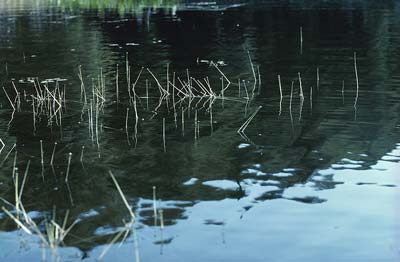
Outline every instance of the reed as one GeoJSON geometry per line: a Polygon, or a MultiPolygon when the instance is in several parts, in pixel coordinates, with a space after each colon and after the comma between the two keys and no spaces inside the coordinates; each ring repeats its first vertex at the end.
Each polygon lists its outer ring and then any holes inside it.
{"type": "Polygon", "coordinates": [[[167,91],[169,94],[169,63],[167,63],[166,68],[166,81],[167,91]]]}
{"type": "Polygon", "coordinates": [[[138,97],[136,93],[135,88],[138,82],[143,71],[144,67],[141,67],[141,68],[137,76],[135,81],[132,85],[132,90],[134,98],[135,101],[136,97],[138,97]]]}
{"type": "Polygon", "coordinates": [[[261,92],[261,78],[260,69],[259,71],[260,66],[258,64],[257,68],[258,80],[258,94],[262,93],[261,92]]]}
{"type": "Polygon", "coordinates": [[[356,95],[354,103],[354,107],[358,106],[357,105],[359,94],[359,81],[358,77],[357,62],[356,52],[354,52],[354,66],[356,82],[356,95]]]}
{"type": "Polygon", "coordinates": [[[26,211],[23,205],[21,200],[23,191],[25,185],[30,163],[30,161],[28,162],[23,179],[20,187],[19,182],[18,172],[17,172],[14,184],[15,190],[15,201],[16,217],[8,210],[4,206],[2,209],[6,215],[10,217],[23,231],[29,235],[33,235],[35,233],[41,240],[43,245],[53,250],[62,244],[64,240],[78,221],[79,220],[75,220],[68,228],[67,223],[69,212],[68,210],[65,216],[61,225],[57,224],[56,220],[55,209],[53,213],[53,218],[49,221],[45,219],[44,223],[39,226],[29,215],[26,211]],[[42,232],[42,228],[44,228],[44,232],[42,232]]]}
{"type": "Polygon", "coordinates": [[[23,224],[20,219],[11,214],[5,207],[2,207],[2,209],[6,215],[8,215],[17,225],[23,229],[23,231],[30,235],[32,235],[32,233],[30,229],[23,224]]]}
{"type": "Polygon", "coordinates": [[[252,91],[252,98],[254,98],[254,94],[257,82],[257,78],[255,72],[252,60],[250,54],[250,53],[251,52],[247,51],[251,67],[253,76],[254,78],[254,85],[252,91]]]}
{"type": "Polygon", "coordinates": [[[300,72],[298,72],[299,87],[300,91],[300,98],[304,100],[304,97],[302,85],[302,81],[300,72]]]}
{"type": "Polygon", "coordinates": [[[43,166],[44,162],[44,158],[43,145],[43,140],[40,140],[40,144],[41,156],[41,163],[43,166]]]}
{"type": "Polygon", "coordinates": [[[240,78],[238,78],[238,97],[241,97],[241,89],[240,78]]]}
{"type": "Polygon", "coordinates": [[[70,168],[71,161],[72,157],[72,153],[71,151],[68,155],[68,162],[66,174],[65,181],[67,183],[69,178],[70,168]]]}
{"type": "Polygon", "coordinates": [[[149,109],[149,83],[147,78],[146,81],[146,86],[145,84],[146,88],[146,107],[148,111],[149,109]]]}
{"type": "Polygon", "coordinates": [[[57,143],[58,142],[54,142],[54,144],[51,158],[50,163],[51,166],[53,166],[53,163],[56,149],[57,143]]]}
{"type": "Polygon", "coordinates": [[[213,114],[212,105],[211,102],[209,106],[210,122],[210,132],[213,133],[213,114]]]}
{"type": "Polygon", "coordinates": [[[316,75],[317,81],[316,80],[317,84],[316,82],[317,90],[318,91],[319,91],[320,81],[319,71],[319,67],[317,67],[316,75]]]}
{"type": "Polygon", "coordinates": [[[174,71],[173,73],[173,77],[172,88],[172,100],[174,115],[174,120],[176,130],[178,128],[177,121],[177,115],[175,99],[175,80],[176,76],[174,71]]]}
{"type": "MultiPolygon", "coordinates": [[[[224,91],[228,89],[228,88],[231,84],[231,82],[227,76],[222,72],[216,63],[212,62],[211,61],[210,65],[214,66],[221,75],[223,80],[224,78],[227,83],[222,89],[221,92],[221,96],[223,95],[224,91]]],[[[250,61],[251,63],[251,58],[250,61]]]]}
{"type": "Polygon", "coordinates": [[[90,106],[90,115],[89,120],[91,132],[91,138],[92,142],[94,141],[94,137],[93,124],[93,106],[92,102],[93,103],[91,99],[90,106]]]}
{"type": "Polygon", "coordinates": [[[304,99],[300,98],[299,113],[299,123],[301,121],[302,117],[302,113],[304,101],[304,99]]]}
{"type": "Polygon", "coordinates": [[[243,84],[246,95],[245,99],[246,97],[246,99],[250,99],[248,91],[245,80],[243,80],[243,84]]]}
{"type": "Polygon", "coordinates": [[[197,137],[199,140],[200,136],[200,121],[197,121],[197,137]]]}
{"type": "MultiPolygon", "coordinates": [[[[85,105],[87,101],[87,100],[85,84],[84,84],[82,72],[81,65],[80,65],[78,69],[79,70],[78,75],[79,78],[81,82],[80,89],[81,87],[81,100],[83,99],[85,105]]],[[[65,102],[65,97],[64,100],[65,102]]]]}
{"type": "Polygon", "coordinates": [[[99,147],[99,134],[98,127],[99,125],[98,126],[99,119],[98,121],[99,111],[99,107],[98,103],[96,103],[95,110],[95,128],[96,142],[98,149],[99,147]]]}
{"type": "Polygon", "coordinates": [[[250,123],[262,107],[263,106],[259,106],[255,111],[242,125],[237,131],[237,133],[244,133],[245,130],[250,123]]]}
{"type": "Polygon", "coordinates": [[[16,144],[13,144],[13,146],[11,148],[7,153],[5,157],[1,163],[0,162],[0,167],[2,167],[8,158],[12,151],[16,148],[16,144]]]}
{"type": "Polygon", "coordinates": [[[15,103],[17,111],[20,112],[21,108],[20,110],[21,101],[20,97],[20,93],[17,89],[15,85],[14,81],[11,81],[13,87],[16,94],[15,100],[14,104],[15,103]]]}
{"type": "Polygon", "coordinates": [[[117,63],[116,74],[116,81],[115,79],[116,83],[116,101],[118,105],[119,101],[119,66],[117,63]]]}
{"type": "Polygon", "coordinates": [[[16,109],[13,102],[11,100],[9,96],[4,87],[2,87],[5,94],[10,104],[13,109],[14,112],[16,109]]]}
{"type": "Polygon", "coordinates": [[[153,193],[153,208],[154,222],[154,226],[158,225],[157,224],[157,219],[158,221],[157,214],[157,210],[156,195],[156,186],[154,186],[152,187],[153,193]]]}
{"type": "Polygon", "coordinates": [[[134,134],[135,148],[137,144],[138,124],[139,119],[138,115],[137,104],[136,95],[134,98],[133,106],[135,114],[135,121],[134,130],[134,134]]]}
{"type": "Polygon", "coordinates": [[[127,107],[126,110],[125,125],[125,129],[127,137],[128,143],[129,144],[130,144],[129,139],[128,123],[129,119],[128,121],[129,115],[129,107],[127,107]]]}
{"type": "Polygon", "coordinates": [[[29,171],[31,161],[29,160],[28,159],[27,165],[25,169],[24,176],[22,181],[20,191],[19,189],[18,204],[22,203],[21,202],[22,195],[23,193],[24,187],[26,183],[27,176],[29,171]]]}
{"type": "Polygon", "coordinates": [[[301,25],[300,27],[300,41],[302,44],[303,40],[303,29],[301,25]]]}
{"type": "Polygon", "coordinates": [[[342,84],[341,94],[342,96],[342,103],[344,106],[344,92],[345,86],[345,82],[343,79],[342,84]]]}
{"type": "Polygon", "coordinates": [[[82,163],[83,161],[84,151],[85,147],[83,144],[81,148],[80,162],[82,163]]]}
{"type": "Polygon", "coordinates": [[[130,232],[125,230],[117,233],[103,250],[99,256],[97,260],[100,261],[102,260],[105,255],[109,250],[118,240],[119,239],[127,232],[129,233],[130,232]]]}
{"type": "Polygon", "coordinates": [[[5,148],[5,144],[1,138],[0,139],[0,144],[2,145],[0,149],[0,154],[1,154],[3,149],[5,148]]]}
{"type": "Polygon", "coordinates": [[[164,154],[166,151],[166,137],[165,122],[165,118],[163,118],[163,128],[162,132],[163,136],[163,144],[164,154]]]}
{"type": "Polygon", "coordinates": [[[160,224],[160,229],[163,230],[165,226],[164,225],[164,219],[163,210],[161,210],[163,209],[159,210],[160,224]]]}
{"type": "Polygon", "coordinates": [[[184,130],[185,128],[185,119],[184,114],[184,110],[182,107],[181,112],[181,126],[182,136],[186,135],[185,134],[184,130]]]}
{"type": "Polygon", "coordinates": [[[132,208],[129,204],[120,187],[115,177],[111,171],[109,171],[109,174],[113,181],[119,193],[122,200],[129,212],[131,219],[131,221],[135,221],[136,218],[132,210],[132,208]]]}
{"type": "Polygon", "coordinates": [[[162,87],[162,86],[157,78],[149,68],[146,68],[147,70],[156,82],[160,92],[162,98],[163,98],[168,95],[170,94],[162,87]]]}
{"type": "Polygon", "coordinates": [[[17,155],[18,151],[16,150],[15,150],[13,162],[13,170],[12,177],[15,178],[15,173],[18,169],[16,165],[17,159],[17,155]]]}
{"type": "Polygon", "coordinates": [[[130,78],[131,66],[127,65],[127,83],[128,95],[131,102],[132,97],[131,90],[131,80],[130,78]]]}
{"type": "Polygon", "coordinates": [[[290,98],[289,107],[291,110],[292,106],[293,92],[294,81],[292,81],[291,88],[290,98]]]}
{"type": "Polygon", "coordinates": [[[16,167],[14,167],[13,170],[14,185],[15,191],[15,196],[16,210],[19,211],[19,175],[18,168],[16,167]]]}
{"type": "Polygon", "coordinates": [[[293,93],[294,81],[292,81],[291,86],[290,98],[289,107],[289,112],[291,123],[292,133],[294,133],[293,117],[292,114],[292,107],[293,93]]]}
{"type": "Polygon", "coordinates": [[[35,134],[36,128],[36,115],[35,104],[34,100],[32,100],[32,104],[33,120],[33,131],[35,134]]]}
{"type": "Polygon", "coordinates": [[[302,54],[303,50],[303,29],[301,25],[300,27],[300,54],[302,54]]]}
{"type": "Polygon", "coordinates": [[[281,115],[282,109],[282,104],[283,96],[281,82],[281,78],[279,74],[278,76],[278,80],[280,95],[279,111],[279,116],[281,115]]]}
{"type": "Polygon", "coordinates": [[[280,94],[280,99],[282,100],[283,95],[282,91],[281,78],[279,74],[278,77],[278,82],[280,94]]]}
{"type": "Polygon", "coordinates": [[[194,125],[194,132],[195,130],[194,135],[194,139],[197,140],[197,123],[198,125],[197,116],[197,110],[195,110],[195,114],[194,125]]]}

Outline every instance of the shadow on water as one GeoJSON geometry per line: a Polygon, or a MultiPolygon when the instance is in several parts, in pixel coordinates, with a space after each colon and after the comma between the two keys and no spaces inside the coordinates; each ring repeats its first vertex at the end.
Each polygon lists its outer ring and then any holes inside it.
{"type": "MultiPolygon", "coordinates": [[[[235,231],[247,241],[261,243],[261,237],[237,226],[235,218],[262,226],[265,218],[259,210],[269,207],[278,221],[287,221],[290,209],[305,220],[315,221],[317,209],[325,208],[320,216],[341,219],[340,212],[351,212],[360,202],[346,199],[347,193],[366,188],[359,195],[370,193],[378,199],[400,185],[393,173],[399,168],[399,43],[399,7],[396,1],[382,1],[375,5],[369,1],[301,1],[294,3],[283,1],[216,1],[212,3],[195,3],[187,1],[127,1],[60,1],[58,5],[50,1],[31,1],[0,4],[0,80],[6,91],[0,98],[0,137],[5,144],[0,156],[0,198],[14,203],[13,167],[24,170],[29,159],[31,163],[22,199],[26,208],[39,224],[51,217],[54,205],[59,218],[70,210],[70,220],[78,222],[65,242],[66,246],[79,248],[81,257],[98,255],[102,246],[120,231],[128,214],[108,174],[112,169],[137,217],[136,225],[143,257],[156,262],[154,246],[171,246],[188,258],[187,229],[199,236],[195,243],[204,245],[215,255],[219,246],[213,246],[205,232],[211,227],[221,227],[222,243],[226,244],[225,233],[236,239],[235,231]],[[42,107],[42,115],[32,115],[32,96],[37,94],[36,81],[66,96],[60,120],[42,107]],[[163,212],[164,236],[157,231],[161,221],[154,216],[154,204],[163,212]],[[356,84],[353,55],[356,51],[360,92],[355,106],[356,84]],[[5,93],[16,106],[18,101],[12,82],[21,95],[21,108],[14,113],[5,93]],[[242,134],[236,132],[258,107],[262,106],[242,134]],[[83,103],[79,66],[88,94],[88,104],[83,103]],[[173,93],[165,98],[156,81],[171,89],[173,93]],[[202,82],[191,95],[187,88],[195,79],[202,82]],[[219,97],[208,97],[207,83],[219,97]],[[128,81],[132,85],[140,73],[135,89],[127,90],[128,81]],[[386,171],[393,175],[374,178],[375,174],[386,171]],[[127,81],[126,58],[130,67],[131,78],[127,81]],[[337,208],[337,199],[349,202],[337,208]],[[45,164],[41,165],[41,139],[45,164]],[[71,166],[67,165],[69,151],[72,155],[71,166]],[[279,91],[278,74],[281,80],[282,98],[279,91]],[[304,206],[297,212],[298,204],[316,204],[304,206]],[[222,93],[228,78],[231,83],[222,93]],[[54,165],[49,164],[54,150],[54,165]],[[92,96],[91,88],[100,93],[92,96]],[[68,171],[69,181],[64,183],[68,171]]],[[[299,229],[282,229],[284,222],[273,221],[282,236],[265,240],[273,247],[291,238],[299,229]]],[[[20,236],[16,225],[4,213],[0,213],[0,230],[20,236]]],[[[302,245],[294,253],[315,254],[302,245]]],[[[0,241],[0,246],[18,246],[18,238],[12,244],[0,241]]],[[[348,240],[349,249],[358,249],[358,245],[348,240]]],[[[386,213],[386,206],[375,210],[386,213]]],[[[318,255],[307,258],[318,262],[318,255]]],[[[380,257],[381,252],[366,254],[380,257]]],[[[254,262],[261,258],[253,253],[254,262]]],[[[119,254],[120,261],[129,260],[119,254]]]]}

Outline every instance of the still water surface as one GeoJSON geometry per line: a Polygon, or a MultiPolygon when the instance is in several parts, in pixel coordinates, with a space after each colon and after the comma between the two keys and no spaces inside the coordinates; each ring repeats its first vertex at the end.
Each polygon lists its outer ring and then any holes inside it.
{"type": "MultiPolygon", "coordinates": [[[[156,261],[398,261],[400,257],[400,211],[398,202],[400,181],[400,4],[396,1],[382,1],[378,4],[361,1],[305,1],[300,4],[283,1],[240,2],[226,1],[205,4],[165,2],[129,7],[78,4],[85,1],[4,1],[0,6],[0,82],[12,99],[16,97],[12,82],[23,95],[21,109],[14,112],[4,92],[0,96],[0,138],[6,143],[0,155],[0,205],[12,211],[14,202],[13,162],[22,175],[29,160],[30,167],[22,197],[25,208],[40,226],[50,219],[55,208],[60,221],[70,209],[70,222],[78,221],[56,253],[46,252],[46,261],[95,261],[115,235],[123,229],[129,215],[108,173],[114,173],[136,216],[135,229],[124,242],[116,242],[103,257],[103,261],[156,261]],[[29,96],[35,93],[33,82],[35,78],[53,88],[57,83],[65,92],[66,102],[63,106],[62,124],[50,123],[46,116],[34,117],[29,96]],[[157,83],[150,72],[154,73],[163,87],[175,76],[176,85],[192,77],[209,83],[217,95],[231,81],[222,98],[197,97],[181,99],[179,91],[161,100],[157,83]],[[79,67],[88,90],[103,80],[105,99],[94,122],[99,123],[94,138],[90,130],[88,115],[82,103],[79,74],[79,67]],[[131,65],[131,85],[144,67],[136,86],[136,111],[128,97],[125,60],[131,65]],[[236,130],[262,106],[241,135],[236,130]],[[358,99],[354,62],[355,52],[359,82],[358,99]],[[70,151],[72,155],[68,183],[65,182],[70,151]],[[54,155],[54,166],[50,165],[54,143],[58,143],[54,155]],[[154,207],[163,214],[162,227],[159,213],[154,216],[154,207]],[[278,74],[281,78],[282,96],[280,100],[278,74]],[[43,166],[39,140],[43,141],[43,166]],[[299,74],[304,95],[301,100],[299,74]],[[81,146],[85,147],[81,163],[81,146]],[[120,85],[117,98],[116,81],[120,85]]],[[[1,210],[0,217],[0,261],[40,261],[44,255],[37,235],[29,236],[1,210]]]]}

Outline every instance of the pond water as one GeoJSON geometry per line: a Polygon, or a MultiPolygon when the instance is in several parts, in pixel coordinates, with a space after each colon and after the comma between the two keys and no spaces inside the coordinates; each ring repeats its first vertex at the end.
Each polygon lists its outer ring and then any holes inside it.
{"type": "Polygon", "coordinates": [[[0,80],[2,87],[0,98],[0,138],[5,144],[0,155],[0,205],[6,209],[0,210],[0,261],[10,261],[161,261],[400,261],[400,117],[400,3],[396,1],[299,1],[220,1],[205,3],[166,1],[92,1],[8,0],[0,2],[0,80]],[[67,226],[76,222],[58,249],[43,247],[41,236],[48,237],[49,220],[61,225],[68,212],[67,226]],[[30,225],[29,232],[12,220],[7,212],[16,215],[26,225],[17,200],[22,203],[27,215],[36,223],[38,232],[30,225]],[[131,217],[110,175],[112,171],[135,216],[134,225],[127,223],[131,217]]]}

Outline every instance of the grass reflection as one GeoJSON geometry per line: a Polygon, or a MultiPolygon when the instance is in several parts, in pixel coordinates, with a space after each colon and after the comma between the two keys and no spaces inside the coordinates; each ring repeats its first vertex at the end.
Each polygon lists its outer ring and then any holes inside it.
{"type": "Polygon", "coordinates": [[[5,0],[0,2],[0,10],[6,10],[8,11],[17,9],[48,8],[53,8],[55,7],[60,8],[65,11],[92,10],[101,11],[116,11],[121,14],[126,13],[138,13],[147,8],[171,8],[179,4],[180,0],[5,0]]]}

